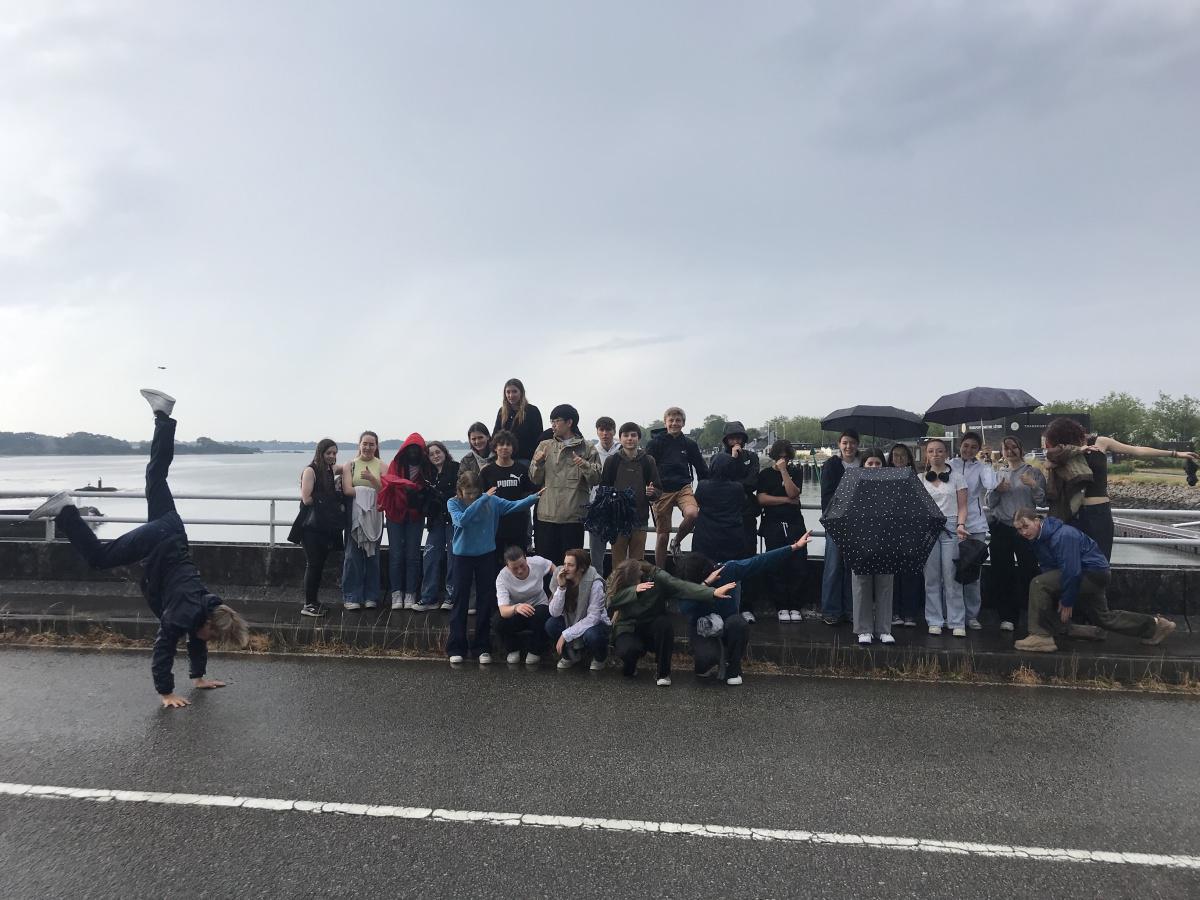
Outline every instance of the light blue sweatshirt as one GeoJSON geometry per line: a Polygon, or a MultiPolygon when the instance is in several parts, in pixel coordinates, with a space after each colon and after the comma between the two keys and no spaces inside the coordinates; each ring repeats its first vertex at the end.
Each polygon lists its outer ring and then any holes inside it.
{"type": "Polygon", "coordinates": [[[500,518],[508,513],[526,510],[537,502],[539,495],[534,494],[516,502],[484,493],[466,508],[456,495],[446,503],[453,525],[452,549],[455,556],[479,556],[492,553],[496,550],[495,536],[500,518]]]}

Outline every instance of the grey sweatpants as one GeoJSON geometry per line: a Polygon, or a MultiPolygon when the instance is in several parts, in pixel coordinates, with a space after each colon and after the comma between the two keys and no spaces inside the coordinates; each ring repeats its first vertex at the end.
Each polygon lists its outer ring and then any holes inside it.
{"type": "Polygon", "coordinates": [[[852,572],[853,629],[856,634],[868,633],[878,635],[891,633],[893,589],[894,576],[890,574],[876,575],[862,575],[852,572]]]}

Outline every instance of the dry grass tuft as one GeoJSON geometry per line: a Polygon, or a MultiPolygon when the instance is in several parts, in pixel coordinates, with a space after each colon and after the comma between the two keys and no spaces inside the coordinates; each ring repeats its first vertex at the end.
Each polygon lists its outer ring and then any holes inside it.
{"type": "Polygon", "coordinates": [[[1027,686],[1032,686],[1042,684],[1042,679],[1034,670],[1024,665],[1022,665],[1011,674],[1011,681],[1015,684],[1027,686]]]}

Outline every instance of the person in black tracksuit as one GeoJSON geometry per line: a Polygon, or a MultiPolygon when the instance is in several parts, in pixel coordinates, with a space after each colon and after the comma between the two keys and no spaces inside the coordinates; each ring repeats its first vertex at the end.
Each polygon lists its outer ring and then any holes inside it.
{"type": "Polygon", "coordinates": [[[155,411],[155,425],[146,477],[147,522],[114,540],[101,542],[82,519],[67,490],[54,495],[30,514],[29,519],[53,518],[77,551],[95,569],[110,569],[141,562],[144,570],[139,587],[160,624],[154,645],[151,665],[154,684],[164,708],[186,707],[190,701],[174,693],[173,663],[179,639],[186,635],[191,677],[197,689],[224,687],[224,682],[206,679],[208,639],[226,640],[243,647],[249,638],[245,621],[206,588],[191,557],[185,527],[177,511],[166,477],[173,458],[176,421],[169,416],[176,401],[163,393],[144,389],[142,393],[155,411]]]}
{"type": "MultiPolygon", "coordinates": [[[[792,464],[795,449],[789,441],[780,438],[771,447],[767,455],[775,462],[773,466],[761,470],[757,482],[757,499],[763,510],[760,531],[768,552],[793,543],[807,531],[800,503],[802,477],[801,468],[792,464]]],[[[770,569],[766,575],[767,592],[774,605],[779,622],[801,621],[807,565],[807,549],[805,545],[781,564],[770,569]]]]}
{"type": "Polygon", "coordinates": [[[740,481],[741,471],[737,460],[729,454],[718,453],[713,458],[710,470],[711,477],[698,483],[695,494],[700,508],[692,543],[692,550],[718,562],[743,558],[745,539],[743,526],[744,490],[740,481]]]}
{"type": "MultiPolygon", "coordinates": [[[[761,510],[757,497],[757,481],[761,466],[759,455],[748,448],[749,442],[748,434],[740,421],[732,420],[727,422],[723,432],[722,453],[731,456],[737,465],[739,474],[736,480],[742,485],[744,493],[743,516],[744,547],[740,557],[752,557],[758,553],[758,521],[761,510]]],[[[744,579],[740,587],[742,609],[747,615],[750,621],[754,621],[754,611],[763,593],[763,579],[760,575],[744,579]]]]}

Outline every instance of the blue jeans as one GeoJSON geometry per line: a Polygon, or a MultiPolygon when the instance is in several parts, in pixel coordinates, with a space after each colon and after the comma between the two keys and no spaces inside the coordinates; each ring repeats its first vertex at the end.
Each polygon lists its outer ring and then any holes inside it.
{"type": "Polygon", "coordinates": [[[417,593],[421,576],[421,541],[423,530],[423,521],[395,523],[389,520],[386,525],[389,547],[389,584],[391,592],[417,593]]]}
{"type": "Polygon", "coordinates": [[[438,603],[444,568],[445,574],[446,597],[453,597],[453,580],[454,558],[451,544],[452,532],[450,525],[444,522],[430,526],[422,564],[422,578],[421,601],[426,604],[438,603]]]}
{"type": "Polygon", "coordinates": [[[345,552],[342,582],[343,601],[348,603],[378,602],[381,592],[380,552],[377,545],[374,555],[370,557],[350,538],[348,533],[345,552]]]}
{"type": "Polygon", "coordinates": [[[824,616],[832,618],[851,618],[853,608],[850,573],[843,560],[835,542],[827,534],[825,542],[824,566],[822,580],[821,609],[824,616]]]}
{"type": "MultiPolygon", "coordinates": [[[[609,650],[609,643],[610,627],[601,621],[586,630],[581,637],[586,649],[596,661],[603,662],[607,657],[609,650]]],[[[548,618],[545,628],[552,644],[556,645],[558,640],[567,628],[565,617],[560,616],[548,618]]],[[[571,658],[578,658],[568,643],[564,648],[564,656],[571,658]]]]}
{"type": "MultiPolygon", "coordinates": [[[[964,603],[962,585],[955,580],[956,562],[958,555],[958,540],[954,534],[943,531],[932,549],[925,566],[925,615],[929,626],[948,626],[952,628],[964,628],[966,623],[966,611],[964,603]]],[[[953,529],[955,525],[948,520],[947,527],[953,529]]]]}

